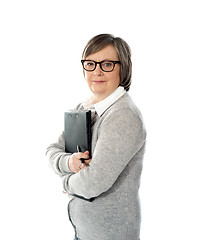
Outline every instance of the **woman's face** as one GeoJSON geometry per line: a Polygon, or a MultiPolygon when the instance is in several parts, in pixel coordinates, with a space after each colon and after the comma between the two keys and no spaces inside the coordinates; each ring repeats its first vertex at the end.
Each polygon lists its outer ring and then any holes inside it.
{"type": "MultiPolygon", "coordinates": [[[[115,90],[117,89],[120,83],[120,64],[115,64],[115,68],[110,72],[105,72],[101,69],[99,64],[98,63],[95,70],[91,72],[87,71],[84,70],[84,75],[90,89],[94,95],[95,104],[96,103],[104,99],[108,96],[115,90]]],[[[117,53],[115,49],[112,45],[109,45],[97,52],[88,56],[85,60],[92,60],[98,62],[105,61],[103,60],[119,61],[117,53]]]]}

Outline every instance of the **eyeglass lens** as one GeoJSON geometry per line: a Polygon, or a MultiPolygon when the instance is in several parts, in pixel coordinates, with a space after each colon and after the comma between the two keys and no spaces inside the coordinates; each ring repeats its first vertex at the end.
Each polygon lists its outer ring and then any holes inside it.
{"type": "MultiPolygon", "coordinates": [[[[103,71],[108,71],[108,72],[113,70],[114,69],[114,65],[116,65],[112,62],[108,61],[104,61],[100,63],[100,66],[103,71]]],[[[85,70],[89,71],[93,71],[95,68],[97,63],[93,61],[91,61],[87,60],[89,61],[84,61],[83,66],[85,70]]]]}

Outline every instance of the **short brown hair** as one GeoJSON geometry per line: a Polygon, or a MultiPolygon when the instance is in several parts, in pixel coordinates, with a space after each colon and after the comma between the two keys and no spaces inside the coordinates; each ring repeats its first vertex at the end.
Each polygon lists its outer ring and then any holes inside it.
{"type": "Polygon", "coordinates": [[[85,47],[82,55],[82,59],[84,59],[89,56],[89,55],[97,52],[109,45],[113,45],[115,48],[117,52],[120,63],[120,86],[123,86],[127,92],[130,89],[132,73],[131,51],[129,46],[122,38],[116,37],[110,34],[101,34],[96,36],[89,40],[85,47]]]}

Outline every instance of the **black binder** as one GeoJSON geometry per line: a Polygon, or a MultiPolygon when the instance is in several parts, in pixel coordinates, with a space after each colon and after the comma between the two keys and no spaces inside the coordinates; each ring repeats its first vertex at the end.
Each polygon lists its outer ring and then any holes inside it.
{"type": "MultiPolygon", "coordinates": [[[[92,139],[91,132],[91,111],[89,110],[71,110],[65,112],[64,116],[65,142],[65,151],[69,153],[73,153],[78,151],[77,146],[79,149],[79,151],[84,152],[88,150],[90,158],[92,157],[91,154],[91,137],[92,139]]],[[[94,201],[95,198],[93,198],[87,199],[81,196],[74,194],[72,195],[76,197],[90,202],[94,201]]],[[[84,162],[84,159],[81,159],[82,162],[84,162]]]]}
{"type": "Polygon", "coordinates": [[[65,112],[64,116],[65,134],[65,151],[69,153],[72,153],[77,152],[77,146],[78,146],[81,152],[89,151],[90,157],[91,159],[91,110],[70,110],[65,112]]]}

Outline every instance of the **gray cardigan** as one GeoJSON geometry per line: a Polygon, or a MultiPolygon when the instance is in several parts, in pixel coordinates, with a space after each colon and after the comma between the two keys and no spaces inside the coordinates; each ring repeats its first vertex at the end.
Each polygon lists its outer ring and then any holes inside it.
{"type": "MultiPolygon", "coordinates": [[[[57,143],[51,145],[47,150],[47,154],[49,157],[50,163],[56,173],[60,175],[62,179],[64,188],[71,198],[68,205],[69,218],[75,230],[76,236],[82,240],[139,240],[141,216],[140,209],[140,202],[138,193],[139,189],[145,145],[146,133],[141,115],[139,111],[131,99],[128,93],[126,93],[107,109],[100,117],[98,115],[92,131],[92,160],[89,167],[86,167],[76,174],[70,171],[67,165],[67,160],[70,153],[65,153],[64,146],[64,134],[61,135],[57,143]],[[88,199],[95,198],[95,200],[91,202],[73,196],[74,194],[88,199]]],[[[84,108],[80,104],[79,109],[84,108]]]]}

